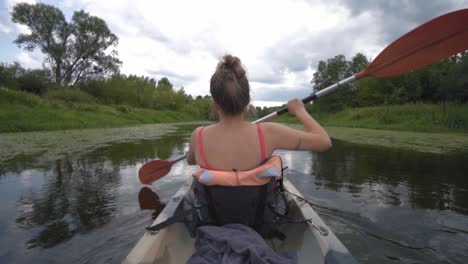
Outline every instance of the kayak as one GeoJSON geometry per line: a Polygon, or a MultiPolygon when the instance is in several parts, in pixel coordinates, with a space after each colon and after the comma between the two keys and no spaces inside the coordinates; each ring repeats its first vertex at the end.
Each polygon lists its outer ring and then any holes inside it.
{"type": "MultiPolygon", "coordinates": [[[[283,224],[279,230],[286,235],[286,239],[282,241],[277,239],[268,239],[266,242],[276,251],[293,251],[297,252],[298,260],[298,264],[307,263],[348,263],[353,264],[357,262],[349,251],[326,225],[310,205],[308,202],[301,198],[301,193],[295,188],[291,182],[284,178],[283,183],[287,199],[290,200],[290,215],[296,219],[307,219],[302,223],[283,224]]],[[[125,264],[146,263],[162,263],[173,264],[185,263],[194,252],[194,244],[195,240],[191,237],[186,227],[183,223],[176,223],[156,232],[147,231],[130,252],[123,262],[125,264]]],[[[170,217],[178,213],[182,208],[181,204],[185,195],[194,187],[194,178],[190,177],[176,193],[153,223],[155,225],[164,222],[170,217]]]]}

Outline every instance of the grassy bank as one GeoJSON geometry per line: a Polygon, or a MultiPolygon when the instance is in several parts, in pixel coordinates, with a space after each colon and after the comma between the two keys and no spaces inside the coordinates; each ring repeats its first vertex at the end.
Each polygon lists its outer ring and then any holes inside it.
{"type": "MultiPolygon", "coordinates": [[[[195,110],[177,111],[156,110],[125,105],[105,105],[89,94],[76,89],[49,90],[44,96],[37,96],[33,94],[19,91],[0,88],[0,132],[32,131],[47,130],[57,130],[81,128],[93,128],[126,126],[153,123],[164,123],[194,121],[202,120],[200,112],[195,110]]],[[[468,105],[450,103],[446,104],[419,104],[412,104],[370,107],[347,109],[334,114],[314,113],[312,114],[322,125],[332,127],[343,127],[430,132],[468,133],[468,105]]],[[[274,120],[280,122],[297,123],[296,118],[286,115],[274,120]]]]}
{"type": "Polygon", "coordinates": [[[163,111],[159,111],[141,108],[137,108],[125,105],[104,105],[96,103],[84,93],[80,96],[73,96],[76,100],[65,100],[72,97],[61,98],[51,93],[51,97],[47,98],[40,97],[30,93],[0,88],[0,132],[30,131],[47,130],[57,130],[81,128],[113,127],[153,123],[164,123],[188,121],[193,121],[198,120],[196,116],[187,112],[163,111]]]}
{"type": "MultiPolygon", "coordinates": [[[[311,113],[323,126],[364,128],[376,129],[397,130],[428,132],[445,132],[468,133],[468,105],[451,103],[443,104],[429,104],[418,103],[414,104],[396,105],[356,108],[343,110],[334,114],[311,113]]],[[[290,116],[285,116],[278,119],[279,122],[296,123],[296,119],[290,116]]]]}

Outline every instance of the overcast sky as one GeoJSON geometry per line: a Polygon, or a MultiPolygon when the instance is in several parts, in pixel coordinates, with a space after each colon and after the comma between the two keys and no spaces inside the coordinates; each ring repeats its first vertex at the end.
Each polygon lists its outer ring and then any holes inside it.
{"type": "MultiPolygon", "coordinates": [[[[246,67],[251,85],[252,100],[258,105],[270,105],[284,102],[293,97],[304,97],[313,90],[310,82],[319,60],[325,60],[338,54],[344,54],[348,59],[359,51],[372,59],[386,46],[398,37],[430,19],[448,12],[468,7],[468,0],[374,0],[289,0],[223,1],[133,0],[75,0],[51,1],[42,1],[59,7],[69,20],[75,10],[82,9],[105,20],[113,33],[119,37],[118,52],[123,63],[121,73],[150,76],[159,79],[166,76],[177,88],[183,86],[186,92],[195,96],[209,94],[209,80],[220,57],[227,53],[238,56],[246,67]]],[[[24,67],[37,68],[42,65],[42,55],[37,51],[32,53],[19,49],[13,42],[18,33],[26,29],[12,23],[9,14],[17,0],[1,0],[0,11],[0,62],[20,62],[24,67]]]]}

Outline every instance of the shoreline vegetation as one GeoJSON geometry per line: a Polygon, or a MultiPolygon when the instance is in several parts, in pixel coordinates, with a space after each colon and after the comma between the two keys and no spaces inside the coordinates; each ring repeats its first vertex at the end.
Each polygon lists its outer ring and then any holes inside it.
{"type": "MultiPolygon", "coordinates": [[[[45,153],[49,156],[55,147],[62,153],[67,153],[57,145],[70,146],[59,142],[68,142],[67,137],[81,142],[80,145],[98,145],[93,140],[101,142],[120,141],[158,136],[165,131],[171,131],[182,122],[201,123],[209,119],[194,112],[182,111],[157,110],[124,105],[112,104],[106,105],[89,98],[77,89],[72,93],[66,90],[66,94],[38,96],[27,92],[0,88],[0,140],[0,145],[4,151],[0,158],[3,162],[16,159],[19,154],[29,156],[45,153]],[[78,101],[77,96],[87,97],[78,101]],[[81,144],[90,140],[91,144],[81,144]],[[34,131],[25,133],[16,132],[34,131]],[[92,139],[86,139],[91,135],[92,139]]],[[[357,144],[364,144],[437,154],[468,153],[468,135],[466,127],[468,123],[468,104],[413,104],[345,109],[333,114],[315,113],[312,109],[312,114],[325,128],[334,140],[341,140],[357,144]]],[[[298,128],[302,127],[295,118],[287,114],[272,120],[298,128]]],[[[206,107],[210,99],[198,99],[206,107]]],[[[250,114],[249,119],[257,119],[250,114]]]]}
{"type": "MultiPolygon", "coordinates": [[[[20,3],[15,5],[11,14],[12,22],[25,26],[35,33],[18,35],[14,43],[28,51],[39,49],[45,57],[42,69],[27,69],[18,63],[0,63],[0,139],[14,134],[9,132],[69,130],[87,128],[100,128],[127,127],[131,130],[140,130],[143,124],[166,124],[176,122],[202,122],[216,120],[209,96],[193,96],[185,92],[184,87],[174,87],[167,77],[127,75],[120,73],[122,62],[115,51],[119,38],[110,31],[105,21],[82,10],[75,11],[71,20],[67,21],[61,10],[53,6],[41,3],[35,4],[20,3]],[[55,17],[54,23],[41,19],[44,17],[55,17]]],[[[379,144],[379,139],[390,138],[385,144],[392,146],[417,145],[420,138],[424,138],[422,145],[435,145],[442,150],[446,144],[451,149],[466,149],[468,130],[468,51],[464,51],[438,63],[401,75],[388,78],[368,78],[344,85],[338,90],[305,107],[326,128],[333,137],[359,143],[365,142],[379,144]],[[392,144],[394,136],[399,143],[392,144]]],[[[317,63],[311,82],[315,93],[367,67],[371,61],[363,54],[359,52],[348,58],[340,54],[317,63]]],[[[255,107],[249,104],[246,118],[254,120],[277,110],[277,107],[255,107]]],[[[285,115],[272,121],[287,123],[293,126],[300,125],[295,118],[285,115]]]]}
{"type": "Polygon", "coordinates": [[[105,105],[90,101],[73,101],[66,98],[60,99],[49,99],[29,93],[0,88],[0,133],[7,132],[47,131],[90,128],[105,128],[131,126],[156,123],[165,123],[195,121],[201,120],[195,113],[167,110],[157,110],[126,105],[105,105]]]}
{"type": "MultiPolygon", "coordinates": [[[[101,104],[93,97],[78,89],[72,90],[56,90],[44,96],[39,96],[31,93],[3,88],[0,88],[0,133],[9,132],[44,131],[90,128],[105,128],[131,126],[147,124],[201,121],[213,120],[200,112],[208,112],[210,99],[200,98],[193,100],[189,103],[194,105],[197,100],[202,111],[190,111],[194,108],[178,108],[182,110],[158,110],[121,104],[101,104]]],[[[431,104],[423,103],[408,103],[401,105],[390,105],[355,108],[346,108],[335,113],[326,113],[309,110],[316,119],[325,127],[341,127],[401,131],[468,134],[468,105],[452,103],[431,104]]],[[[271,121],[292,124],[299,123],[295,118],[289,115],[284,115],[271,121]]],[[[250,120],[256,119],[252,106],[248,115],[250,120]]]]}
{"type": "MultiPolygon", "coordinates": [[[[335,113],[328,113],[309,111],[314,118],[323,126],[334,127],[363,128],[369,129],[384,130],[405,131],[439,133],[453,133],[468,134],[468,104],[446,103],[433,104],[425,103],[407,103],[400,105],[391,105],[375,106],[356,108],[346,108],[335,113]]],[[[277,118],[277,122],[294,124],[299,122],[295,118],[289,115],[285,115],[277,118]]]]}

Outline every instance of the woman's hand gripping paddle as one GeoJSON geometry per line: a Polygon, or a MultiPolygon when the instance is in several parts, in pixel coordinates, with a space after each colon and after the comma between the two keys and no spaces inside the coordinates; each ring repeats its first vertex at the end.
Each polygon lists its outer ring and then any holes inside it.
{"type": "MultiPolygon", "coordinates": [[[[414,29],[393,42],[388,46],[362,71],[337,83],[310,95],[302,99],[305,104],[333,91],[352,81],[368,77],[374,77],[379,78],[395,76],[412,71],[433,63],[440,61],[463,51],[468,50],[468,9],[461,9],[438,17],[414,29]]],[[[173,161],[155,160],[144,165],[139,171],[139,175],[140,181],[144,184],[150,184],[164,176],[170,171],[173,164],[186,158],[186,155],[173,161]]],[[[287,108],[283,108],[257,120],[253,123],[259,123],[273,118],[287,112],[287,108]]]]}

